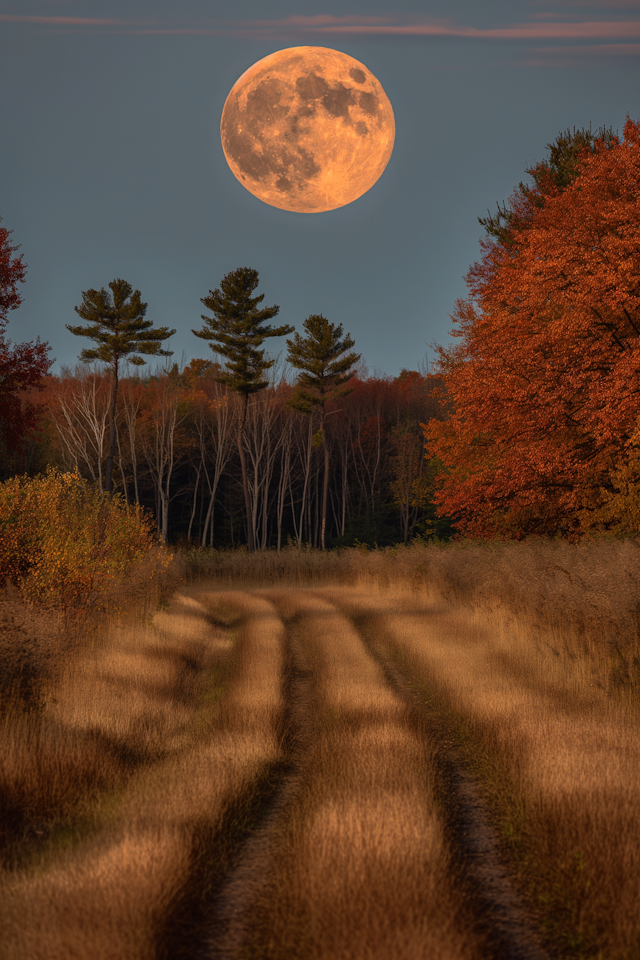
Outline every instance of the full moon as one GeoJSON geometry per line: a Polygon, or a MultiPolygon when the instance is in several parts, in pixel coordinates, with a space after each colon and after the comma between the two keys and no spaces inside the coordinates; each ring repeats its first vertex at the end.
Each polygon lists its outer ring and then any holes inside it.
{"type": "Polygon", "coordinates": [[[329,48],[304,46],[280,50],[255,63],[237,81],[226,98],[221,121],[221,137],[224,154],[233,173],[246,189],[263,201],[284,210],[311,213],[332,210],[352,202],[369,190],[383,173],[393,150],[395,127],[392,107],[379,81],[362,63],[343,53],[329,48]]]}

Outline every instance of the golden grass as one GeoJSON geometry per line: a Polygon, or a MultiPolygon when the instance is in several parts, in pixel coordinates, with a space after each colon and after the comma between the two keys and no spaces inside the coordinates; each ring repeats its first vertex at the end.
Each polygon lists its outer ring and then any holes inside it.
{"type": "Polygon", "coordinates": [[[491,804],[494,818],[517,865],[521,884],[535,910],[550,947],[560,955],[626,960],[637,957],[640,950],[640,843],[637,827],[640,804],[640,743],[637,718],[625,700],[614,700],[579,663],[563,661],[539,643],[539,633],[526,623],[475,608],[452,607],[442,601],[423,602],[402,592],[382,591],[376,596],[344,590],[342,601],[349,610],[359,609],[368,628],[419,682],[436,709],[445,711],[491,804]]]}
{"type": "Polygon", "coordinates": [[[230,876],[244,840],[247,859],[234,914],[232,885],[226,956],[278,958],[480,958],[493,950],[479,934],[462,869],[450,852],[437,799],[433,745],[386,682],[362,636],[388,651],[451,733],[483,790],[489,810],[552,956],[590,960],[632,960],[640,955],[639,722],[640,656],[640,551],[637,541],[601,541],[571,545],[559,542],[433,545],[326,553],[294,549],[250,555],[197,551],[183,561],[191,583],[162,610],[134,606],[103,625],[72,634],[63,618],[44,617],[5,595],[0,604],[0,955],[7,960],[191,956],[189,925],[197,927],[230,876]],[[308,691],[292,712],[285,700],[286,646],[309,672],[308,691]],[[272,817],[255,832],[264,798],[284,774],[283,756],[293,743],[296,764],[272,817]]]}
{"type": "Polygon", "coordinates": [[[222,828],[227,812],[240,802],[245,809],[264,771],[277,760],[280,751],[282,627],[260,598],[202,593],[176,596],[167,611],[156,613],[152,622],[115,622],[69,654],[63,666],[45,683],[36,712],[16,703],[5,711],[0,736],[2,792],[7,813],[3,868],[0,872],[1,955],[8,960],[154,957],[167,930],[173,905],[179,902],[202,855],[210,859],[209,882],[218,866],[232,854],[232,840],[222,828]]]}
{"type": "Polygon", "coordinates": [[[188,847],[185,836],[170,828],[158,827],[144,832],[137,830],[120,838],[112,837],[109,843],[58,863],[43,872],[21,873],[11,878],[3,878],[0,911],[3,939],[0,955],[8,960],[27,958],[54,960],[120,960],[126,958],[145,960],[155,954],[154,945],[165,922],[165,916],[180,884],[186,881],[189,866],[188,847]]]}
{"type": "Polygon", "coordinates": [[[287,547],[280,551],[265,551],[248,554],[242,551],[191,550],[182,556],[183,572],[193,582],[233,583],[237,587],[252,588],[280,583],[312,588],[326,584],[385,587],[411,590],[423,596],[482,609],[526,623],[530,645],[547,648],[560,660],[580,667],[595,683],[612,692],[640,688],[640,538],[626,540],[602,538],[577,543],[534,538],[521,542],[497,542],[423,543],[372,550],[362,547],[323,552],[306,548],[287,547]]]}
{"type": "Polygon", "coordinates": [[[289,631],[313,669],[309,741],[304,752],[296,792],[274,826],[272,846],[256,860],[254,888],[230,938],[239,946],[239,955],[279,958],[413,958],[417,956],[461,960],[482,955],[479,939],[470,926],[463,887],[457,887],[430,785],[432,775],[429,746],[410,728],[404,705],[391,690],[351,624],[327,600],[292,590],[285,595],[270,593],[284,616],[293,621],[289,631]]]}

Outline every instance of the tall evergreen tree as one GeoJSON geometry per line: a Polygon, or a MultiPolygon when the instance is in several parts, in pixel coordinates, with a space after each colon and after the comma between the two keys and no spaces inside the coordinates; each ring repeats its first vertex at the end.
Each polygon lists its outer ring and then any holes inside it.
{"type": "Polygon", "coordinates": [[[103,362],[111,370],[112,386],[109,445],[106,465],[105,486],[107,494],[112,492],[112,477],[116,438],[115,425],[120,362],[127,361],[135,365],[142,365],[146,362],[141,355],[169,357],[173,352],[162,348],[162,343],[177,331],[164,327],[152,329],[152,321],[145,319],[148,304],[142,302],[140,291],[134,290],[130,284],[118,277],[109,284],[110,291],[90,289],[82,293],[82,304],[74,310],[88,325],[65,325],[75,335],[87,337],[97,343],[96,347],[83,349],[78,357],[83,362],[103,362]]]}
{"type": "Polygon", "coordinates": [[[307,335],[303,337],[295,332],[293,340],[287,340],[288,351],[287,360],[299,372],[294,393],[288,405],[311,416],[316,406],[320,412],[320,429],[316,435],[324,450],[324,473],[321,527],[321,548],[326,549],[326,522],[330,465],[329,447],[326,436],[327,402],[350,394],[353,388],[344,386],[352,375],[352,367],[360,359],[360,355],[352,351],[355,342],[348,333],[344,337],[342,324],[332,324],[322,315],[310,315],[303,323],[307,335]]]}
{"type": "Polygon", "coordinates": [[[248,549],[255,550],[255,540],[251,517],[251,506],[243,438],[249,397],[267,386],[269,381],[263,378],[265,373],[276,361],[266,357],[262,345],[267,338],[282,336],[293,332],[294,328],[289,325],[274,327],[263,325],[279,314],[279,305],[258,309],[265,295],[252,296],[259,283],[258,271],[244,267],[226,274],[218,288],[200,300],[215,316],[201,315],[204,322],[202,329],[191,331],[197,336],[210,342],[211,349],[225,359],[225,368],[217,380],[239,394],[243,399],[241,416],[238,423],[237,442],[240,461],[247,522],[248,549]]]}

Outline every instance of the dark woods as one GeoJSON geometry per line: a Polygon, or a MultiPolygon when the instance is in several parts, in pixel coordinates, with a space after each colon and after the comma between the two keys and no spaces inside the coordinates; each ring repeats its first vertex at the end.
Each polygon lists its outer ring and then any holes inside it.
{"type": "MultiPolygon", "coordinates": [[[[257,548],[279,547],[290,541],[320,546],[325,454],[325,443],[329,462],[327,545],[390,543],[409,540],[419,534],[448,531],[440,520],[436,522],[431,502],[433,470],[424,456],[424,439],[420,424],[440,415],[437,378],[415,371],[404,371],[398,378],[370,377],[362,370],[350,379],[350,394],[326,402],[324,434],[317,411],[310,415],[290,407],[295,385],[274,369],[267,386],[247,399],[220,381],[221,367],[215,362],[194,359],[187,365],[144,376],[126,375],[119,380],[113,486],[127,501],[140,503],[154,512],[159,534],[167,540],[220,547],[236,547],[249,541],[249,528],[257,548]],[[242,439],[247,471],[249,511],[245,507],[238,442],[238,422],[244,417],[242,439]]],[[[39,400],[42,404],[40,429],[25,455],[23,466],[35,474],[49,462],[83,475],[104,491],[113,385],[109,372],[90,366],[80,366],[48,379],[39,400]]]]}

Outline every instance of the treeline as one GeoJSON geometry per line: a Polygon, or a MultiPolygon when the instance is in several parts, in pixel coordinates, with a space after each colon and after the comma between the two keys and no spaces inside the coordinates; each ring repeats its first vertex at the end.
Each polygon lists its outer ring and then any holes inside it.
{"type": "Polygon", "coordinates": [[[169,357],[163,345],[175,331],[153,326],[139,292],[119,278],[100,290],[86,290],[76,312],[87,324],[67,328],[94,343],[78,354],[84,366],[47,379],[46,344],[10,344],[4,335],[8,312],[18,306],[25,269],[7,230],[0,230],[0,455],[2,477],[55,465],[79,472],[107,494],[115,492],[152,510],[161,538],[213,546],[277,547],[289,541],[320,546],[406,542],[417,534],[512,538],[564,535],[573,541],[602,531],[634,537],[640,530],[640,123],[627,117],[622,138],[611,129],[566,131],[550,144],[548,158],[527,169],[531,183],[520,183],[507,202],[479,221],[485,230],[480,257],[467,274],[468,296],[455,304],[452,348],[438,347],[436,374],[406,370],[397,378],[365,376],[352,337],[320,314],[305,318],[302,334],[289,325],[270,326],[280,308],[263,306],[255,270],[245,267],[228,274],[203,300],[202,327],[191,332],[210,343],[214,359],[136,376],[150,357],[169,357]],[[262,346],[273,336],[286,339],[286,377],[262,346]],[[41,388],[40,426],[34,433],[37,386],[41,388]]]}
{"type": "MultiPolygon", "coordinates": [[[[352,337],[320,314],[305,318],[302,335],[290,325],[270,326],[280,307],[263,307],[257,270],[243,267],[231,272],[201,301],[207,309],[202,327],[191,332],[209,343],[216,360],[192,360],[187,366],[167,365],[150,374],[147,358],[169,358],[172,352],[163,346],[176,330],[153,326],[139,291],[119,277],[106,288],[83,290],[81,304],[74,309],[85,325],[66,325],[73,334],[93,342],[79,352],[80,365],[57,376],[40,376],[32,389],[13,392],[12,409],[37,409],[38,425],[22,432],[20,443],[7,443],[10,434],[3,430],[2,474],[37,473],[52,465],[81,476],[107,497],[119,493],[125,502],[149,509],[162,540],[214,547],[280,548],[289,542],[323,548],[361,543],[382,545],[450,531],[446,520],[436,519],[433,505],[435,466],[424,455],[423,425],[443,413],[440,379],[405,369],[398,378],[364,376],[352,337]],[[262,347],[266,340],[294,333],[287,341],[286,370],[262,347]]],[[[24,271],[7,243],[4,254],[22,283],[24,271]]],[[[21,302],[16,291],[10,310],[21,302]]]]}
{"type": "MultiPolygon", "coordinates": [[[[425,458],[421,424],[442,416],[439,378],[422,371],[404,371],[396,378],[355,374],[349,381],[350,393],[327,403],[324,435],[319,435],[319,417],[292,408],[293,378],[274,368],[268,386],[249,397],[243,434],[250,499],[249,518],[245,509],[237,434],[237,421],[242,415],[243,397],[217,380],[222,368],[213,361],[192,360],[189,364],[137,375],[131,369],[119,380],[116,419],[116,451],[113,468],[113,490],[130,503],[138,503],[153,512],[162,539],[222,548],[247,544],[249,523],[257,548],[278,547],[290,542],[320,546],[325,444],[330,459],[326,545],[387,544],[409,540],[419,534],[448,535],[448,521],[436,519],[432,502],[435,465],[425,458]]],[[[114,384],[110,371],[87,363],[48,378],[39,396],[41,423],[24,454],[22,468],[36,474],[49,464],[81,474],[103,492],[114,384]]]]}

